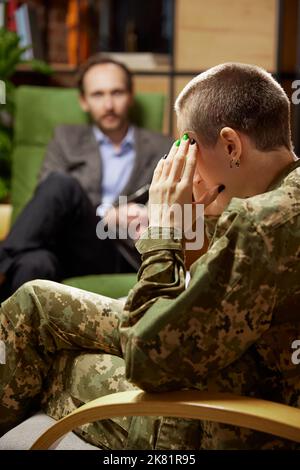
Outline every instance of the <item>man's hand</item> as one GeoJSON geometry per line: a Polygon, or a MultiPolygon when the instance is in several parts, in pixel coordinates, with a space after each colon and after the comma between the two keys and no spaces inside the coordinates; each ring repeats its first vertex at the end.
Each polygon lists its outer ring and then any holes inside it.
{"type": "MultiPolygon", "coordinates": [[[[161,159],[158,164],[155,170],[149,192],[149,226],[172,227],[176,227],[183,230],[184,224],[183,216],[184,212],[184,206],[189,204],[191,211],[194,204],[193,199],[193,186],[198,148],[196,143],[191,144],[189,139],[184,137],[181,140],[179,147],[174,143],[166,159],[161,159]],[[172,211],[175,206],[182,211],[172,211]]],[[[209,189],[203,189],[201,195],[199,192],[196,203],[207,206],[213,202],[219,194],[219,184],[209,189]]]]}
{"type": "Polygon", "coordinates": [[[113,207],[108,210],[105,215],[104,218],[105,223],[109,226],[114,226],[115,224],[119,227],[125,229],[129,229],[132,223],[132,229],[130,233],[133,237],[133,239],[138,239],[140,235],[145,229],[148,225],[148,211],[146,207],[135,203],[129,203],[128,205],[124,204],[117,207],[113,207]]]}

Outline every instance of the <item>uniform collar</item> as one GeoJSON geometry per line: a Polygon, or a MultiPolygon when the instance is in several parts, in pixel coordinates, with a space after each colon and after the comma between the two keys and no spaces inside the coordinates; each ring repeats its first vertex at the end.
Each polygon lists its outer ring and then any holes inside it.
{"type": "Polygon", "coordinates": [[[295,156],[295,161],[292,162],[284,168],[282,172],[273,180],[267,189],[267,191],[270,191],[274,189],[279,186],[285,177],[295,169],[295,168],[300,167],[300,158],[296,157],[295,156]]]}

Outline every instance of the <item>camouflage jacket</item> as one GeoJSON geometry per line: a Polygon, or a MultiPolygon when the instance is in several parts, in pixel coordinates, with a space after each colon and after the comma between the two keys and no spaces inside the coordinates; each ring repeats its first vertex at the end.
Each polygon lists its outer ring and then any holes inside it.
{"type": "Polygon", "coordinates": [[[127,379],[147,391],[161,391],[186,388],[228,391],[266,398],[300,407],[300,366],[292,361],[292,342],[300,338],[300,159],[289,165],[265,193],[245,199],[233,198],[218,220],[211,237],[208,251],[191,266],[191,282],[185,290],[185,271],[182,241],[173,236],[169,239],[151,239],[151,227],[136,244],[143,260],[138,276],[138,282],[130,292],[122,318],[120,329],[127,379]]]}

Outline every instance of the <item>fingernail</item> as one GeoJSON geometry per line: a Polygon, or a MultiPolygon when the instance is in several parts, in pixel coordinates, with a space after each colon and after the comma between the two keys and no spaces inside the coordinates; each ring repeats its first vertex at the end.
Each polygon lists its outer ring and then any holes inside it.
{"type": "Polygon", "coordinates": [[[194,145],[196,143],[195,139],[191,138],[190,141],[190,145],[194,145]]]}
{"type": "Polygon", "coordinates": [[[184,141],[187,141],[189,138],[188,134],[185,133],[182,138],[183,138],[184,141]]]}
{"type": "Polygon", "coordinates": [[[218,189],[218,193],[222,192],[225,188],[225,185],[223,184],[219,186],[218,189]]]}
{"type": "Polygon", "coordinates": [[[178,139],[175,143],[175,144],[178,148],[180,144],[180,139],[178,139]]]}

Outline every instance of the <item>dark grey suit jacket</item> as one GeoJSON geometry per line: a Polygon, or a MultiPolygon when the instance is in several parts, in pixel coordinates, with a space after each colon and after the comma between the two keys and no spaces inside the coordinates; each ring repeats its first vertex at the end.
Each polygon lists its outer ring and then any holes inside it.
{"type": "MultiPolygon", "coordinates": [[[[76,178],[86,192],[92,203],[96,208],[101,202],[101,160],[99,152],[99,147],[94,135],[91,125],[63,125],[56,128],[54,137],[48,146],[45,158],[39,176],[40,181],[53,171],[60,171],[68,174],[76,178]]],[[[121,195],[130,195],[145,184],[151,182],[153,172],[158,161],[164,154],[168,152],[172,143],[172,138],[145,129],[134,127],[136,151],[136,157],[132,172],[128,182],[121,195]]]]}

